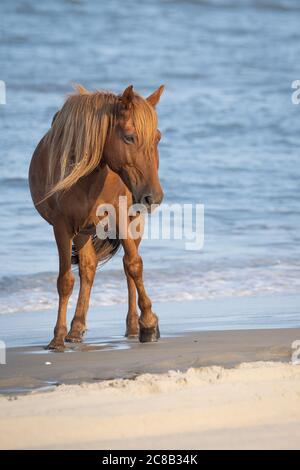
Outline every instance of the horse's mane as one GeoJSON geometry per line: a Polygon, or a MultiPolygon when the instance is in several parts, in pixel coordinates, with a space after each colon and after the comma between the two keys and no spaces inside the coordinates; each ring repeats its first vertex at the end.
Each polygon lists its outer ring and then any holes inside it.
{"type": "MultiPolygon", "coordinates": [[[[107,135],[115,128],[121,108],[120,97],[113,93],[102,91],[90,92],[80,85],[76,85],[74,94],[69,96],[61,109],[54,117],[52,126],[45,137],[45,142],[48,147],[49,157],[48,180],[48,190],[45,199],[57,192],[70,189],[78,180],[92,172],[100,164],[107,135]]],[[[138,142],[148,152],[153,144],[154,137],[157,127],[157,116],[151,105],[136,93],[133,99],[131,111],[138,142]]]]}

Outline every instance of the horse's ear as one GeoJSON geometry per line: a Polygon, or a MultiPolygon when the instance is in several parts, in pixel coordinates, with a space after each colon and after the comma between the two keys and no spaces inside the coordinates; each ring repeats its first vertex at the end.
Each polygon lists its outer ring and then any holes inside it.
{"type": "Polygon", "coordinates": [[[120,100],[122,103],[125,109],[129,109],[130,108],[134,97],[133,86],[134,85],[129,85],[124,91],[120,98],[120,100]]]}
{"type": "Polygon", "coordinates": [[[165,86],[163,85],[161,85],[158,89],[147,98],[146,99],[148,103],[154,107],[156,106],[159,101],[162,94],[164,90],[165,86]]]}

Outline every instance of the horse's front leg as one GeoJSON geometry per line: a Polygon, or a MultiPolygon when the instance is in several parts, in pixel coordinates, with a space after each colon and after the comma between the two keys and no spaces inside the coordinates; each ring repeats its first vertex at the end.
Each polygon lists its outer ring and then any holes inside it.
{"type": "Polygon", "coordinates": [[[86,329],[86,318],[88,310],[91,290],[93,285],[97,264],[97,257],[91,238],[86,238],[73,240],[78,251],[79,265],[80,289],[75,314],[71,324],[71,329],[66,337],[66,341],[76,343],[81,342],[86,329]]]}
{"type": "Polygon", "coordinates": [[[130,238],[122,240],[123,247],[125,252],[123,260],[126,271],[133,280],[138,293],[138,305],[141,311],[141,315],[139,319],[139,338],[141,342],[152,342],[157,341],[160,336],[158,324],[158,318],[152,311],[152,303],[145,290],[143,279],[143,264],[141,256],[139,255],[137,246],[134,240],[130,238]]]}
{"type": "Polygon", "coordinates": [[[136,286],[134,279],[130,275],[127,270],[125,260],[125,256],[123,259],[124,271],[126,276],[128,289],[128,311],[126,319],[126,331],[125,336],[130,338],[131,337],[137,337],[139,333],[139,316],[137,312],[136,286]]]}
{"type": "Polygon", "coordinates": [[[74,286],[74,276],[71,270],[71,255],[72,237],[66,228],[63,224],[60,224],[54,227],[54,232],[58,249],[59,259],[59,273],[57,281],[57,286],[59,297],[59,304],[57,322],[54,331],[54,337],[48,346],[48,349],[59,350],[64,350],[64,342],[67,332],[67,318],[66,320],[68,302],[74,286]]]}

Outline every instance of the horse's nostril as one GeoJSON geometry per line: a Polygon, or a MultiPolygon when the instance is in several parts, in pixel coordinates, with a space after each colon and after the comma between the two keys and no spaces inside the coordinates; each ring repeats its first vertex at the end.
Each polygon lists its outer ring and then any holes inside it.
{"type": "Polygon", "coordinates": [[[153,203],[153,199],[152,195],[148,195],[143,198],[144,200],[144,204],[147,206],[151,206],[153,203]]]}

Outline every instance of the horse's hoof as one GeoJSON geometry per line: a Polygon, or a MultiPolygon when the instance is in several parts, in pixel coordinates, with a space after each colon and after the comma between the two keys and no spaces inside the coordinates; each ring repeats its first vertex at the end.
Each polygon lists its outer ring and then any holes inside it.
{"type": "Polygon", "coordinates": [[[127,339],[135,339],[139,337],[139,334],[137,333],[132,334],[127,332],[126,331],[125,336],[127,339]]]}
{"type": "Polygon", "coordinates": [[[128,313],[126,320],[126,328],[125,337],[130,339],[131,338],[138,338],[139,334],[139,318],[138,314],[133,315],[128,313]]]}
{"type": "Polygon", "coordinates": [[[82,325],[78,324],[74,329],[73,325],[69,332],[65,338],[65,341],[71,343],[80,343],[83,341],[83,337],[87,330],[86,329],[85,325],[82,325]]]}
{"type": "Polygon", "coordinates": [[[80,335],[68,334],[65,339],[66,342],[71,343],[81,343],[82,341],[82,336],[84,335],[80,335]]]}
{"type": "Polygon", "coordinates": [[[136,338],[138,338],[139,334],[139,328],[137,327],[127,327],[125,334],[125,337],[129,339],[136,338]]]}
{"type": "Polygon", "coordinates": [[[140,329],[139,336],[139,341],[143,343],[150,342],[157,342],[160,337],[160,333],[158,323],[156,326],[151,328],[145,329],[140,329]]]}
{"type": "Polygon", "coordinates": [[[54,338],[46,347],[45,349],[59,352],[63,352],[65,349],[64,341],[63,340],[54,338]]]}

